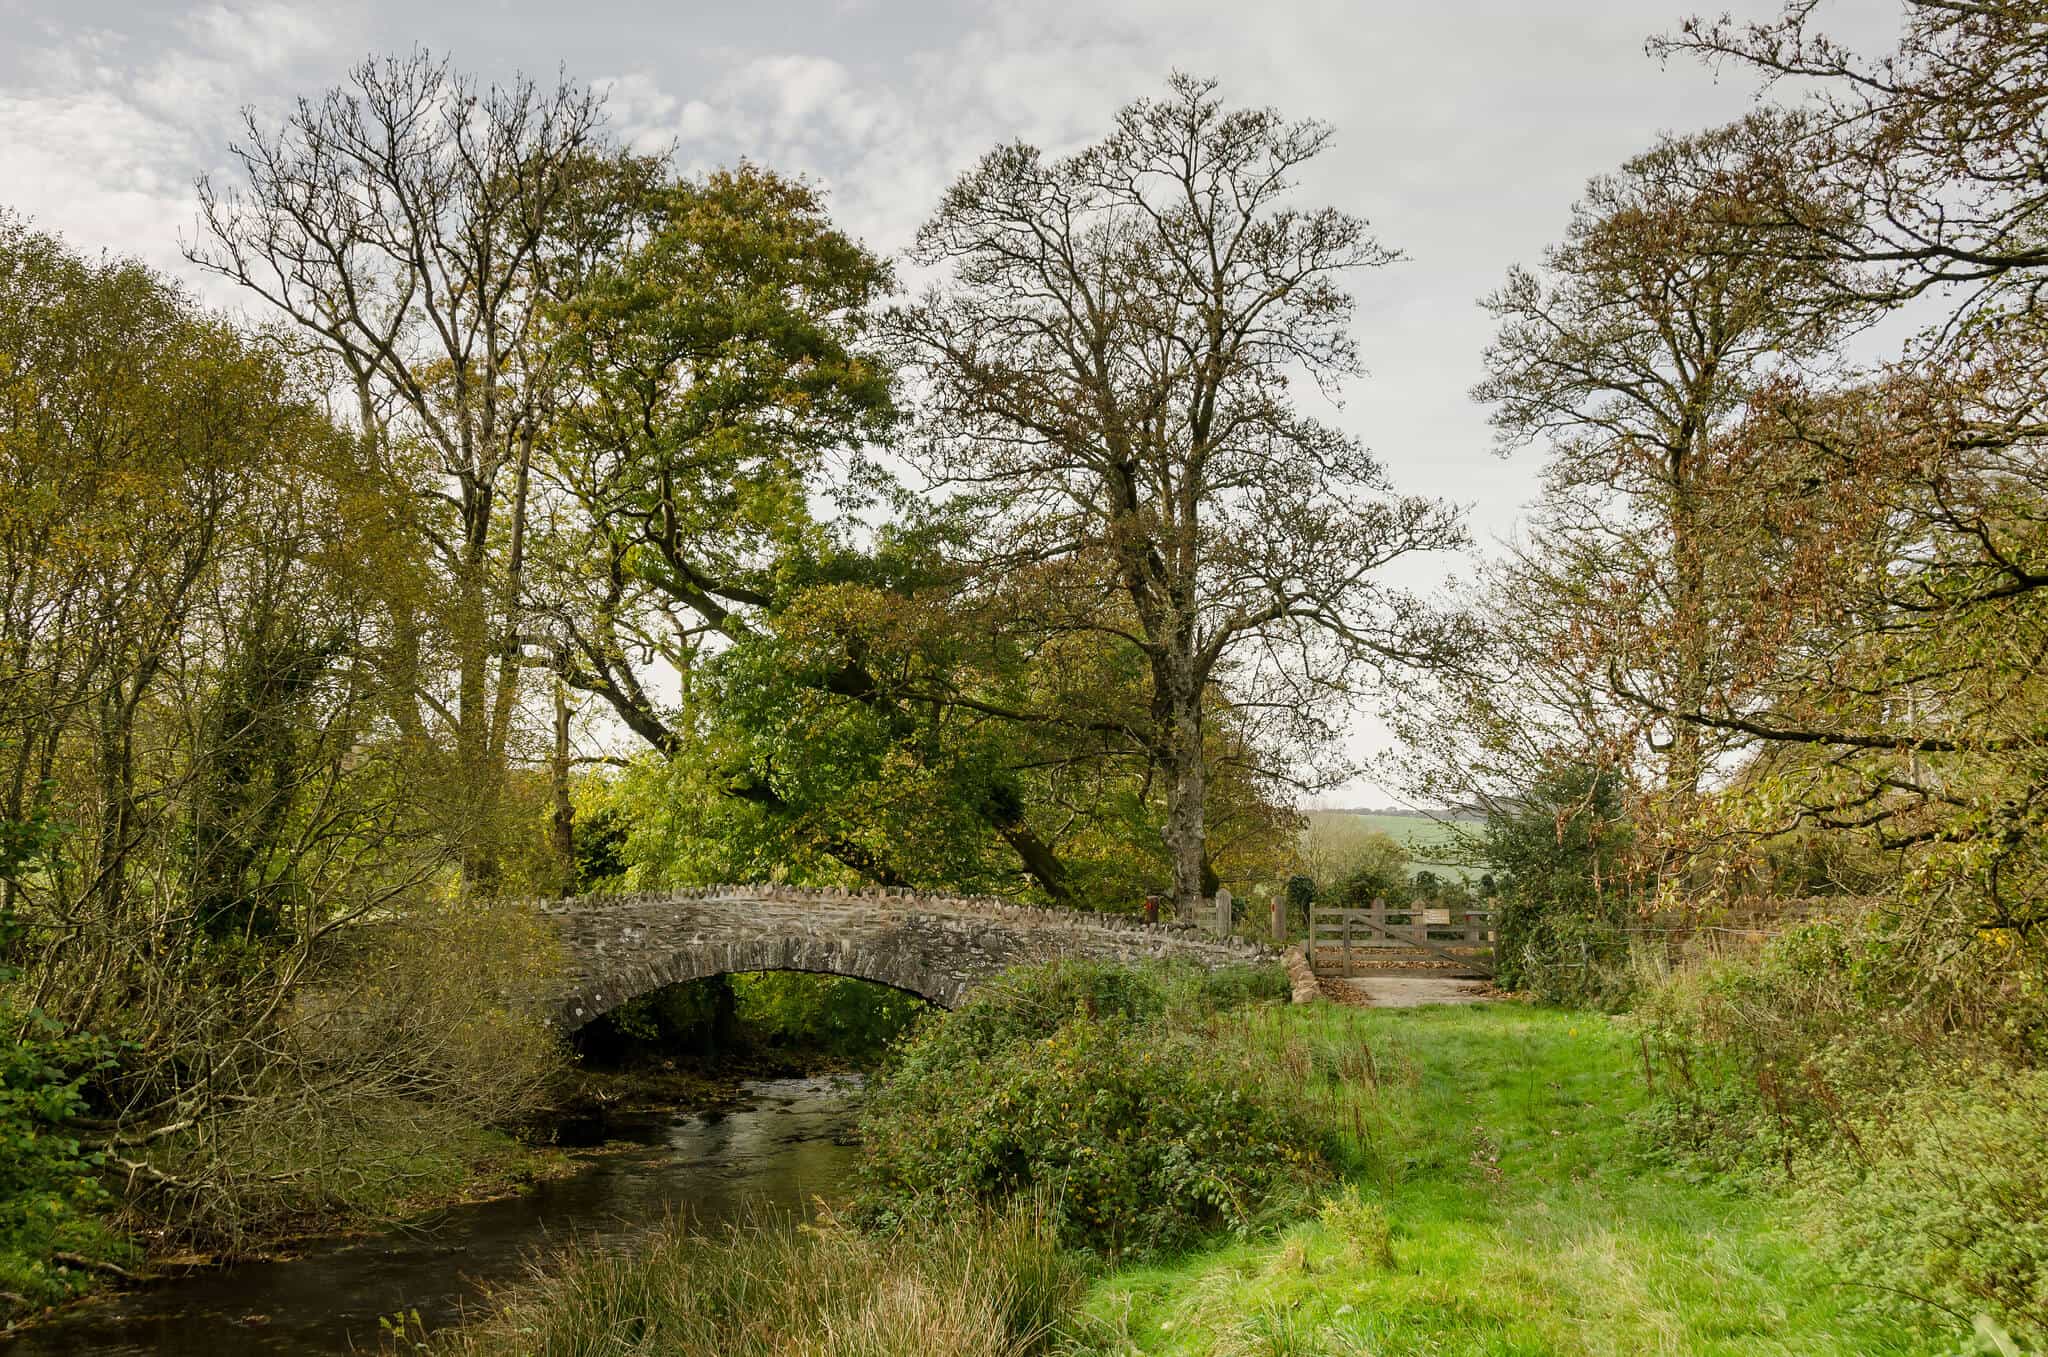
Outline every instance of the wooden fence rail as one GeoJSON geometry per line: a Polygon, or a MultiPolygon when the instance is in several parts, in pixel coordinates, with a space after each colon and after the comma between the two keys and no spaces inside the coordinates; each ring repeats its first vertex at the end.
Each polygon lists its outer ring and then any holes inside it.
{"type": "Polygon", "coordinates": [[[1385,963],[1393,952],[1423,953],[1491,975],[1491,956],[1495,935],[1491,910],[1393,905],[1376,899],[1368,908],[1311,907],[1307,953],[1312,965],[1321,973],[1350,974],[1356,966],[1385,963]]]}

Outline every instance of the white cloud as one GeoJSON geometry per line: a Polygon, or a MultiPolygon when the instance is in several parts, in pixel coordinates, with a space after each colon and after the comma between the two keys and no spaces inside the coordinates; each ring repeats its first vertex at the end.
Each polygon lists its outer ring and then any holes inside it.
{"type": "Polygon", "coordinates": [[[60,233],[79,249],[131,254],[172,275],[183,277],[219,302],[237,301],[186,268],[179,248],[180,232],[190,232],[195,216],[194,176],[219,160],[239,106],[291,80],[295,65],[323,55],[337,40],[326,13],[310,4],[265,0],[261,3],[210,5],[175,22],[170,41],[149,41],[102,27],[64,28],[46,23],[44,44],[18,53],[16,87],[0,93],[0,202],[29,215],[40,227],[60,233]]]}
{"type": "Polygon", "coordinates": [[[212,4],[196,13],[187,26],[202,50],[238,72],[278,73],[307,55],[326,51],[336,39],[331,10],[285,0],[270,0],[266,3],[212,4]]]}
{"type": "Polygon", "coordinates": [[[177,171],[191,162],[195,149],[187,133],[104,87],[66,95],[0,96],[0,185],[33,186],[33,196],[7,204],[27,211],[43,229],[57,231],[81,249],[134,254],[165,270],[177,269],[175,231],[190,215],[191,193],[177,171]]]}

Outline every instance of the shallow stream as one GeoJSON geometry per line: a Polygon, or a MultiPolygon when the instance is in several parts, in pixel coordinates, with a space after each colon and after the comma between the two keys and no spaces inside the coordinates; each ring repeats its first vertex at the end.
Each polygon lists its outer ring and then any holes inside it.
{"type": "Polygon", "coordinates": [[[247,1357],[254,1354],[375,1353],[380,1347],[379,1318],[415,1309],[430,1329],[450,1322],[477,1305],[484,1288],[520,1278],[532,1258],[568,1241],[621,1244],[677,1215],[708,1226],[757,1214],[788,1215],[841,1187],[856,1160],[851,1140],[859,1090],[858,1079],[826,1077],[751,1082],[742,1106],[714,1113],[634,1113],[611,1118],[606,1148],[577,1153],[578,1171],[517,1197],[456,1207],[399,1232],[307,1243],[289,1260],[240,1264],[96,1301],[0,1345],[3,1357],[247,1357]]]}

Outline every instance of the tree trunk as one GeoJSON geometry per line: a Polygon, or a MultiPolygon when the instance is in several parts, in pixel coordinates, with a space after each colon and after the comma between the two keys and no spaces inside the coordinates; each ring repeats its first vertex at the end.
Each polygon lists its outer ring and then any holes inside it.
{"type": "Polygon", "coordinates": [[[1202,741],[1201,686],[1176,677],[1169,690],[1170,718],[1165,765],[1167,808],[1163,837],[1172,867],[1174,894],[1179,917],[1194,918],[1204,897],[1206,770],[1202,741]]]}
{"type": "Polygon", "coordinates": [[[576,865],[574,851],[574,810],[570,795],[570,772],[569,707],[567,697],[567,685],[562,676],[568,664],[565,655],[558,659],[554,685],[554,735],[550,770],[553,799],[552,840],[564,893],[574,892],[576,885],[576,865]]]}
{"type": "Polygon", "coordinates": [[[492,643],[489,592],[486,583],[491,502],[490,486],[475,484],[473,479],[464,491],[464,553],[460,565],[456,635],[458,702],[456,716],[458,823],[462,887],[467,896],[491,896],[498,890],[499,874],[494,836],[498,802],[489,744],[491,713],[488,701],[489,674],[495,655],[492,643]]]}
{"type": "MultiPolygon", "coordinates": [[[[1670,699],[1675,709],[1689,716],[1700,713],[1709,695],[1709,639],[1706,612],[1707,584],[1699,534],[1698,509],[1692,478],[1703,454],[1675,455],[1670,468],[1672,480],[1672,547],[1675,656],[1670,699]]],[[[1659,868],[1659,890],[1686,887],[1691,850],[1689,824],[1698,810],[1706,757],[1704,729],[1693,719],[1675,721],[1665,765],[1667,818],[1659,868]]]]}
{"type": "Polygon", "coordinates": [[[106,918],[118,919],[124,902],[126,858],[134,806],[132,740],[126,717],[131,705],[118,687],[103,694],[99,703],[98,774],[101,805],[93,877],[106,918]]]}
{"type": "Polygon", "coordinates": [[[505,776],[512,718],[517,700],[525,638],[521,637],[524,555],[534,438],[530,431],[521,435],[507,526],[508,542],[505,559],[501,616],[496,619],[500,634],[493,638],[500,654],[486,752],[493,778],[505,776]]]}
{"type": "MultiPolygon", "coordinates": [[[[1674,467],[1673,531],[1674,615],[1676,645],[1673,706],[1682,713],[1693,716],[1701,711],[1708,697],[1709,678],[1707,622],[1705,604],[1707,589],[1692,488],[1687,481],[1690,462],[1674,467]]],[[[1688,818],[1695,808],[1704,770],[1704,731],[1694,719],[1676,722],[1666,760],[1666,787],[1676,819],[1688,818]]]]}

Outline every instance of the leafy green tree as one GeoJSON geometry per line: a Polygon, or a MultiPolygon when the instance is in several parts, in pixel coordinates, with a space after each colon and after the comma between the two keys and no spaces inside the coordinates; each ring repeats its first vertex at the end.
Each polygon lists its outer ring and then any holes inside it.
{"type": "Polygon", "coordinates": [[[1620,779],[1610,770],[1578,764],[1558,767],[1530,786],[1518,804],[1496,808],[1485,821],[1484,853],[1498,874],[1496,973],[1505,986],[1517,986],[1527,977],[1531,959],[1558,935],[1560,921],[1584,920],[1613,926],[1626,916],[1630,898],[1619,886],[1633,830],[1623,817],[1620,779]]]}
{"type": "Polygon", "coordinates": [[[891,369],[869,339],[870,307],[890,284],[886,267],[833,227],[813,189],[755,168],[670,185],[649,197],[650,233],[630,251],[595,266],[553,319],[578,391],[545,468],[554,505],[535,532],[532,578],[563,643],[561,675],[570,687],[596,696],[666,762],[627,777],[641,875],[671,880],[775,875],[1034,892],[1059,902],[1135,900],[1152,884],[1132,871],[1128,843],[1147,834],[1144,763],[1045,714],[1128,707],[1124,674],[1088,645],[1028,645],[1013,619],[1019,588],[977,589],[956,563],[960,515],[903,501],[864,455],[897,421],[891,369]],[[875,530],[850,517],[886,505],[899,520],[875,530]],[[1069,864],[1050,840],[1053,835],[1104,870],[1069,864]],[[681,677],[677,700],[657,699],[664,670],[681,677]]]}
{"type": "MultiPolygon", "coordinates": [[[[813,499],[847,511],[866,507],[885,484],[863,459],[863,448],[887,435],[896,415],[890,367],[863,341],[868,307],[890,285],[887,265],[833,227],[814,189],[751,167],[650,189],[640,209],[648,229],[631,247],[597,262],[550,316],[555,349],[575,384],[543,471],[557,507],[536,530],[535,580],[556,640],[560,681],[601,700],[648,747],[683,764],[671,774],[678,790],[778,804],[777,776],[734,748],[764,699],[790,696],[774,661],[778,610],[863,566],[839,528],[813,514],[813,499]],[[664,669],[681,677],[681,702],[657,699],[664,669]],[[771,679],[763,693],[733,675],[771,679]]],[[[826,832],[818,840],[871,879],[902,879],[844,837],[826,832]]],[[[773,856],[734,845],[724,859],[760,874],[773,856]]],[[[859,682],[858,672],[814,676],[825,684],[859,682]]],[[[712,820],[734,818],[737,807],[704,806],[712,820]]]]}
{"type": "Polygon", "coordinates": [[[1409,871],[1410,856],[1406,847],[1384,832],[1371,830],[1352,846],[1347,867],[1337,879],[1331,892],[1332,897],[1346,907],[1364,907],[1381,898],[1391,904],[1406,904],[1411,894],[1409,871]]]}

